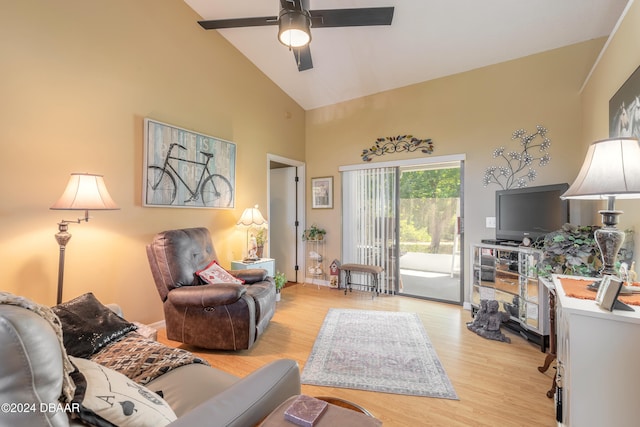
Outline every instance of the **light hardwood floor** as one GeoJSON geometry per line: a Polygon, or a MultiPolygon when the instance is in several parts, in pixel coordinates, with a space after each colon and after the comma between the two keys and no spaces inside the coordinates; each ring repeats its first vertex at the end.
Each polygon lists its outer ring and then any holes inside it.
{"type": "Polygon", "coordinates": [[[510,344],[485,339],[468,330],[465,324],[472,320],[469,312],[458,306],[397,296],[380,296],[373,299],[369,293],[355,291],[345,297],[344,292],[322,287],[298,284],[284,289],[275,315],[266,331],[250,350],[237,352],[206,351],[167,340],[163,329],[158,333],[161,342],[195,352],[216,367],[239,376],[243,376],[271,361],[281,358],[290,358],[299,362],[301,372],[329,307],[412,312],[418,313],[459,398],[455,400],[378,393],[358,390],[302,385],[302,392],[313,396],[328,395],[352,401],[369,410],[387,426],[556,426],[553,401],[545,395],[551,384],[554,368],[540,374],[537,368],[545,359],[539,348],[513,333],[504,331],[512,339],[510,344]]]}

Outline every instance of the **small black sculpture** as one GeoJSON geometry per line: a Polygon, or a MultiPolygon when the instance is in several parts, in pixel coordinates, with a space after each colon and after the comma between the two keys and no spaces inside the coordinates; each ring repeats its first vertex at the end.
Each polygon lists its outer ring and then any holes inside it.
{"type": "Polygon", "coordinates": [[[499,303],[495,300],[480,300],[480,308],[476,314],[473,322],[468,322],[466,327],[470,330],[485,338],[510,343],[510,339],[500,332],[501,323],[509,319],[510,316],[506,313],[499,311],[499,303]]]}

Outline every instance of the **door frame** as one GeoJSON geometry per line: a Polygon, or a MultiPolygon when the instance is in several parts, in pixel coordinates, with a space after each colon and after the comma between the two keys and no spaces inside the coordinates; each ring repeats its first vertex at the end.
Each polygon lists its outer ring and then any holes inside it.
{"type": "MultiPolygon", "coordinates": [[[[298,231],[304,228],[305,224],[305,215],[306,211],[305,207],[306,195],[305,189],[306,175],[306,164],[300,161],[273,154],[267,153],[267,211],[271,213],[271,162],[275,162],[296,168],[298,180],[296,193],[296,214],[298,222],[298,231]]],[[[296,273],[296,281],[300,283],[300,280],[304,281],[304,275],[300,277],[299,273],[304,272],[304,249],[301,232],[296,232],[296,264],[297,268],[296,273]]],[[[269,242],[272,237],[269,235],[269,242]]]]}

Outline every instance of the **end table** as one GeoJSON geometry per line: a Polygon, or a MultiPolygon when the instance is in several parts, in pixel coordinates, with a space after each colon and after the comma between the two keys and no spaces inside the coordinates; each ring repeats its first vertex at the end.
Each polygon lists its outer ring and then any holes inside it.
{"type": "Polygon", "coordinates": [[[237,270],[252,269],[261,268],[267,270],[267,275],[272,277],[275,276],[275,259],[267,258],[262,258],[256,261],[231,261],[231,270],[237,270]]]}

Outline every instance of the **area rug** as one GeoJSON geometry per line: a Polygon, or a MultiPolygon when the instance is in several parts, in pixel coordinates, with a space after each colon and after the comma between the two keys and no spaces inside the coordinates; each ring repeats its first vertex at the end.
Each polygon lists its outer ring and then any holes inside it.
{"type": "Polygon", "coordinates": [[[301,379],[303,384],[357,389],[388,393],[423,396],[450,399],[459,399],[432,345],[420,319],[416,313],[362,310],[330,309],[325,319],[303,371],[301,379]]]}

